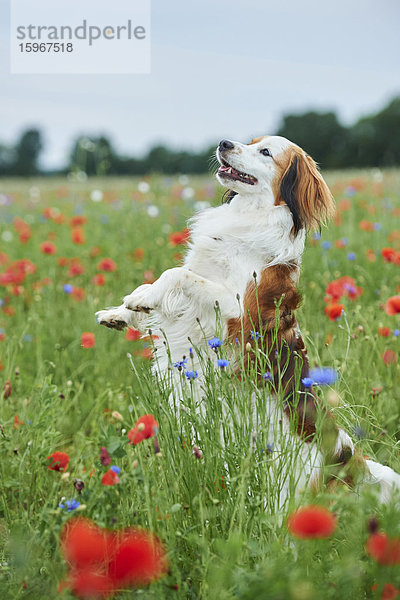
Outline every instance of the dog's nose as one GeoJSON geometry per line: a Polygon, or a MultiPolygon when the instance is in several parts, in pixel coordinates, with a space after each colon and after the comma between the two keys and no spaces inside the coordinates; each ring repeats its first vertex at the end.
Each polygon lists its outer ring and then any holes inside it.
{"type": "Polygon", "coordinates": [[[226,150],[230,150],[234,148],[234,144],[229,140],[224,140],[226,139],[222,140],[221,140],[219,144],[219,150],[222,151],[226,150]]]}

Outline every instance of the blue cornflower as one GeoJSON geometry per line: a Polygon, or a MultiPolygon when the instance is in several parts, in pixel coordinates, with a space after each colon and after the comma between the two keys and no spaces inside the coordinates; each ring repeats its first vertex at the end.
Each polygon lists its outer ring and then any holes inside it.
{"type": "Polygon", "coordinates": [[[33,340],[33,336],[29,334],[26,334],[23,336],[23,340],[26,342],[32,342],[33,340]]]}
{"type": "Polygon", "coordinates": [[[271,373],[269,372],[265,372],[263,376],[262,376],[265,381],[271,381],[273,379],[271,373]]]}
{"type": "Polygon", "coordinates": [[[63,287],[65,293],[70,294],[72,293],[74,288],[72,284],[66,283],[63,287]]]}
{"type": "Polygon", "coordinates": [[[382,228],[382,224],[378,222],[375,222],[373,225],[373,229],[376,231],[381,230],[382,228]]]}
{"type": "Polygon", "coordinates": [[[323,249],[329,250],[332,246],[332,242],[328,241],[323,241],[321,245],[323,249]]]}
{"type": "Polygon", "coordinates": [[[217,337],[211,338],[213,339],[208,340],[208,345],[214,350],[215,350],[220,347],[221,347],[222,343],[220,339],[217,337]]]}
{"type": "Polygon", "coordinates": [[[312,236],[314,240],[318,240],[317,241],[321,239],[321,234],[320,232],[316,232],[312,234],[314,235],[312,236]]]}
{"type": "Polygon", "coordinates": [[[255,340],[256,338],[256,340],[261,338],[261,334],[259,332],[255,331],[250,331],[251,339],[255,340]]]}
{"type": "Polygon", "coordinates": [[[266,450],[267,454],[271,454],[272,453],[274,448],[274,444],[272,443],[268,443],[266,446],[266,450]]]}
{"type": "Polygon", "coordinates": [[[349,252],[347,255],[347,259],[351,261],[354,261],[356,258],[356,254],[353,252],[349,252]]]}
{"type": "Polygon", "coordinates": [[[220,368],[224,369],[222,368],[228,367],[229,363],[229,360],[225,359],[219,359],[217,360],[217,364],[220,368]]]}
{"type": "Polygon", "coordinates": [[[340,239],[341,244],[344,246],[348,245],[348,239],[345,237],[344,237],[340,239]]]}
{"type": "Polygon", "coordinates": [[[336,370],[332,368],[323,367],[321,368],[315,368],[310,370],[309,375],[313,383],[320,385],[330,385],[336,382],[338,378],[338,374],[336,370]]]}
{"type": "Polygon", "coordinates": [[[66,500],[64,504],[62,503],[58,504],[60,508],[67,509],[68,512],[70,512],[77,509],[80,505],[80,502],[74,499],[72,500],[66,500]]]}
{"type": "Polygon", "coordinates": [[[353,197],[355,195],[357,191],[355,187],[353,186],[348,186],[345,190],[345,195],[351,197],[353,197]]]}
{"type": "Polygon", "coordinates": [[[313,384],[313,379],[309,377],[306,377],[301,380],[305,388],[311,388],[311,387],[313,384]]]}
{"type": "Polygon", "coordinates": [[[239,339],[240,338],[236,337],[235,341],[238,346],[240,342],[239,343],[239,339]]]}
{"type": "Polygon", "coordinates": [[[186,372],[185,370],[185,375],[189,381],[192,380],[196,379],[198,376],[198,372],[196,371],[191,371],[187,370],[186,372]]]}
{"type": "Polygon", "coordinates": [[[185,366],[188,361],[188,359],[183,358],[182,361],[180,361],[173,363],[173,367],[175,367],[179,369],[180,370],[181,370],[186,367],[185,366]]]}
{"type": "Polygon", "coordinates": [[[118,475],[121,471],[121,468],[115,465],[112,465],[110,468],[112,471],[118,475]]]}
{"type": "Polygon", "coordinates": [[[395,329],[393,332],[393,334],[396,338],[397,337],[400,335],[400,331],[399,329],[395,329]]]}

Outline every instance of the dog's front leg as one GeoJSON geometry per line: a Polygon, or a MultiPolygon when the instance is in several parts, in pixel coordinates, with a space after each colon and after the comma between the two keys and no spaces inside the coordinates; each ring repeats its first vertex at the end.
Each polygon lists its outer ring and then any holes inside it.
{"type": "Polygon", "coordinates": [[[165,271],[153,285],[142,286],[124,298],[124,306],[131,311],[149,313],[153,310],[157,310],[170,317],[179,313],[185,301],[189,300],[198,305],[199,309],[205,308],[209,309],[214,307],[217,300],[223,316],[227,318],[238,315],[240,311],[238,302],[234,293],[223,285],[205,278],[184,267],[177,267],[165,271]]]}

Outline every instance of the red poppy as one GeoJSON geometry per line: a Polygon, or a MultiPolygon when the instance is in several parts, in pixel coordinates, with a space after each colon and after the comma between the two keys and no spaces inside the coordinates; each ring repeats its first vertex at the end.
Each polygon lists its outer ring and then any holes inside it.
{"type": "Polygon", "coordinates": [[[342,296],[350,298],[353,301],[363,294],[363,288],[356,285],[354,279],[348,276],[344,276],[329,283],[325,291],[326,295],[325,300],[327,302],[338,302],[342,296]]]}
{"type": "Polygon", "coordinates": [[[142,335],[140,331],[137,330],[129,327],[124,338],[130,341],[135,341],[139,339],[140,339],[141,335],[142,335]]]}
{"type": "Polygon", "coordinates": [[[75,596],[81,600],[104,600],[113,596],[115,592],[114,584],[108,574],[94,570],[87,569],[83,570],[81,569],[76,571],[72,571],[71,575],[66,583],[66,587],[70,589],[75,596]]]}
{"type": "Polygon", "coordinates": [[[65,257],[59,257],[57,260],[58,267],[59,266],[64,267],[68,265],[70,261],[70,259],[65,257]]]}
{"type": "Polygon", "coordinates": [[[158,429],[158,422],[154,418],[153,414],[145,414],[139,418],[135,425],[135,427],[128,432],[128,439],[132,445],[136,445],[146,439],[153,437],[156,433],[158,429]]]}
{"type": "Polygon", "coordinates": [[[73,291],[72,289],[71,295],[74,300],[78,302],[82,301],[85,297],[85,292],[82,288],[75,286],[74,285],[73,291]]]}
{"type": "Polygon", "coordinates": [[[366,251],[366,255],[367,259],[371,262],[375,262],[376,260],[376,254],[374,250],[372,249],[367,249],[366,251]]]}
{"type": "Polygon", "coordinates": [[[96,246],[93,246],[90,251],[90,255],[91,257],[95,257],[99,255],[101,252],[102,251],[100,247],[96,246]]]}
{"type": "Polygon", "coordinates": [[[97,266],[98,270],[99,270],[107,272],[114,272],[117,268],[117,266],[114,260],[110,258],[104,258],[99,262],[97,266]]]}
{"type": "Polygon", "coordinates": [[[103,563],[111,558],[112,552],[112,546],[114,539],[113,535],[108,531],[102,529],[90,520],[82,517],[75,517],[67,522],[62,530],[61,539],[61,546],[63,554],[67,562],[73,566],[80,568],[95,564],[103,563]]]}
{"type": "Polygon", "coordinates": [[[12,393],[12,385],[10,380],[6,380],[6,381],[3,387],[3,398],[6,399],[10,397],[12,393]]]}
{"type": "Polygon", "coordinates": [[[119,483],[121,481],[120,480],[117,473],[116,473],[111,469],[110,469],[102,476],[101,483],[106,486],[111,486],[119,483]]]}
{"type": "Polygon", "coordinates": [[[110,562],[108,571],[111,578],[117,585],[125,587],[135,585],[135,586],[148,584],[152,581],[159,578],[166,572],[167,564],[164,547],[155,535],[143,530],[132,530],[125,531],[118,539],[117,544],[117,550],[110,562]]]}
{"type": "Polygon", "coordinates": [[[374,231],[374,225],[372,222],[365,220],[361,220],[359,224],[359,228],[364,231],[374,231]]]}
{"type": "Polygon", "coordinates": [[[397,354],[395,351],[388,349],[390,350],[387,350],[383,353],[382,358],[384,362],[386,365],[391,364],[397,362],[397,354]]]}
{"type": "Polygon", "coordinates": [[[390,329],[387,327],[379,327],[378,330],[378,334],[383,337],[388,337],[390,334],[390,329]]]}
{"type": "Polygon", "coordinates": [[[386,248],[382,248],[381,253],[383,258],[385,262],[392,262],[396,254],[396,250],[390,247],[384,247],[386,248]]]}
{"type": "Polygon", "coordinates": [[[76,227],[71,230],[71,238],[74,244],[84,244],[85,242],[84,232],[82,228],[80,227],[76,227]]]}
{"type": "Polygon", "coordinates": [[[62,471],[66,471],[70,460],[68,453],[56,451],[47,457],[46,460],[51,460],[51,462],[48,466],[48,470],[62,471]]]}
{"type": "Polygon", "coordinates": [[[95,334],[94,334],[90,332],[83,332],[81,336],[81,346],[86,349],[88,349],[94,347],[96,342],[95,341],[95,334]]]}
{"type": "Polygon", "coordinates": [[[392,566],[400,564],[400,538],[389,538],[386,533],[380,532],[382,533],[375,533],[371,534],[366,543],[366,552],[379,564],[392,566]]]}
{"type": "Polygon", "coordinates": [[[80,263],[79,259],[75,259],[71,261],[67,274],[67,276],[72,277],[77,276],[82,274],[86,271],[85,270],[84,266],[80,263]]]}
{"type": "Polygon", "coordinates": [[[386,302],[385,305],[385,312],[390,316],[400,313],[400,295],[390,297],[386,302]]]}
{"type": "Polygon", "coordinates": [[[294,512],[289,516],[287,525],[290,533],[295,536],[302,539],[325,538],[332,535],[336,528],[336,517],[327,509],[323,507],[310,505],[310,506],[303,507],[294,512]]]}
{"type": "Polygon", "coordinates": [[[136,261],[142,261],[144,257],[145,253],[144,249],[139,247],[134,250],[133,254],[136,261]]]}
{"type": "Polygon", "coordinates": [[[19,427],[19,426],[24,425],[24,421],[21,420],[18,415],[15,415],[14,418],[13,428],[16,429],[20,428],[19,427]]]}
{"type": "Polygon", "coordinates": [[[381,600],[395,600],[399,594],[399,590],[393,586],[394,585],[390,583],[386,583],[383,588],[381,598],[381,600]]]}
{"type": "Polygon", "coordinates": [[[339,319],[342,315],[342,311],[344,311],[344,305],[336,303],[330,303],[332,304],[328,304],[325,308],[325,313],[331,321],[335,321],[339,319]]]}
{"type": "Polygon", "coordinates": [[[190,235],[190,231],[187,227],[182,230],[177,232],[173,232],[169,235],[168,239],[169,243],[172,247],[175,247],[179,245],[186,245],[189,239],[190,235]]]}
{"type": "Polygon", "coordinates": [[[106,280],[105,276],[101,273],[94,275],[94,277],[92,279],[92,283],[97,286],[101,286],[105,285],[106,281],[106,280]]]}
{"type": "Polygon", "coordinates": [[[69,223],[71,227],[76,227],[84,225],[87,221],[88,220],[86,216],[80,215],[76,216],[75,216],[70,219],[69,223]]]}
{"type": "Polygon", "coordinates": [[[56,254],[57,250],[56,245],[49,241],[45,241],[40,244],[40,248],[41,252],[48,255],[52,255],[56,254]]]}

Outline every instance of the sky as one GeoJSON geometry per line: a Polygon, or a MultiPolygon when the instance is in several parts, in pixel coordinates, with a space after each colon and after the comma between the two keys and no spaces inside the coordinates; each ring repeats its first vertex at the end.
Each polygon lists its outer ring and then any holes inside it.
{"type": "Polygon", "coordinates": [[[176,148],[201,149],[223,138],[246,141],[255,136],[275,132],[283,114],[310,110],[335,110],[343,124],[350,124],[361,116],[377,111],[394,96],[400,94],[400,37],[397,30],[400,19],[400,2],[396,0],[337,0],[333,2],[286,0],[204,0],[197,2],[186,0],[152,0],[151,19],[151,74],[145,75],[10,75],[9,60],[9,0],[0,0],[0,143],[13,144],[24,129],[34,126],[42,129],[45,146],[41,161],[44,168],[56,168],[65,164],[74,139],[79,135],[107,135],[118,152],[125,155],[141,155],[156,143],[164,143],[176,148]]]}

